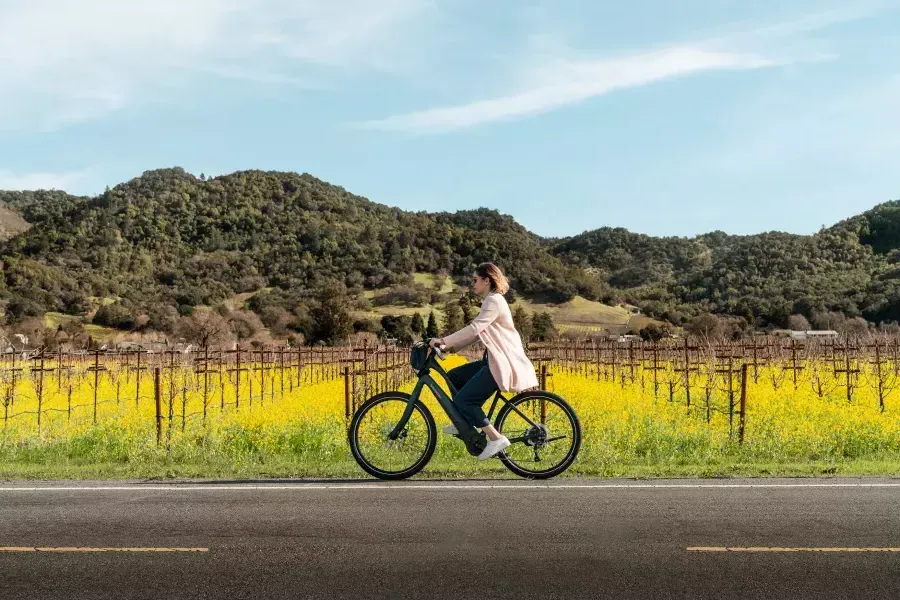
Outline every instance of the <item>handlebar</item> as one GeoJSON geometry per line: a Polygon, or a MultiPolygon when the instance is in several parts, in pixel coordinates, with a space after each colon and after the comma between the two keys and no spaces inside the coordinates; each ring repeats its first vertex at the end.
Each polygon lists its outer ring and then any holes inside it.
{"type": "MultiPolygon", "coordinates": [[[[437,357],[443,360],[446,356],[443,351],[440,347],[433,347],[435,348],[431,348],[437,357]]],[[[430,346],[431,339],[427,340],[424,340],[424,342],[429,348],[430,346]]]]}

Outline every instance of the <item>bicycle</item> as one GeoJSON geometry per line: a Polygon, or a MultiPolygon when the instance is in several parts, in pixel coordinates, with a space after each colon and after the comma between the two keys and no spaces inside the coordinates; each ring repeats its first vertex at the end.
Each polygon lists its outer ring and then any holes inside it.
{"type": "MultiPolygon", "coordinates": [[[[444,359],[445,355],[438,349],[429,349],[427,341],[414,344],[410,356],[411,367],[417,372],[418,380],[411,394],[393,390],[378,394],[365,401],[354,413],[348,431],[349,444],[354,458],[363,470],[377,478],[385,480],[401,480],[411,477],[423,469],[431,459],[437,444],[437,429],[431,412],[420,398],[423,388],[429,388],[458,431],[453,436],[464,443],[470,455],[479,456],[487,442],[486,435],[465,421],[446,392],[442,389],[432,375],[433,370],[442,376],[454,397],[458,391],[436,358],[444,359]]],[[[509,399],[496,391],[487,417],[491,418],[499,400],[503,402],[493,426],[512,442],[511,446],[496,455],[509,470],[521,477],[531,479],[547,479],[563,473],[575,460],[581,445],[581,427],[577,414],[563,398],[545,390],[534,389],[521,392],[509,399]],[[542,463],[540,469],[529,466],[529,461],[534,464],[542,463]],[[568,439],[568,443],[553,444],[568,439]]]]}

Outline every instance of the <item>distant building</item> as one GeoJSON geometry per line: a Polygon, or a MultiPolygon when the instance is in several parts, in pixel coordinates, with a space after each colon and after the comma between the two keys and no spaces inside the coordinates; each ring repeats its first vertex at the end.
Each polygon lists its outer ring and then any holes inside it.
{"type": "Polygon", "coordinates": [[[773,335],[783,337],[789,337],[793,339],[827,338],[834,338],[839,337],[839,332],[832,330],[814,330],[798,331],[783,329],[773,330],[773,335]]]}
{"type": "Polygon", "coordinates": [[[619,343],[626,343],[632,341],[639,341],[642,339],[640,335],[626,334],[621,335],[617,335],[611,336],[609,337],[619,343]]]}

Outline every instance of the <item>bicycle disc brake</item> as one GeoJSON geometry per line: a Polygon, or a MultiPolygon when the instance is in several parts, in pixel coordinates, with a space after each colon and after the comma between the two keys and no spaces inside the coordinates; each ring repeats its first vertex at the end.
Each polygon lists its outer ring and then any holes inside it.
{"type": "Polygon", "coordinates": [[[525,433],[523,442],[526,446],[540,448],[546,444],[546,441],[549,437],[549,430],[545,424],[537,424],[537,425],[530,427],[525,433]]]}

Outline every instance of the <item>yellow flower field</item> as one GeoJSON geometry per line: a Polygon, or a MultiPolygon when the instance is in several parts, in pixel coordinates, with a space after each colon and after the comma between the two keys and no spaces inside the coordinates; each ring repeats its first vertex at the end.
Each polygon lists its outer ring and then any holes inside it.
{"type": "MultiPolygon", "coordinates": [[[[277,371],[266,372],[264,397],[259,372],[242,380],[239,406],[235,405],[236,390],[229,378],[210,377],[204,407],[204,381],[187,368],[162,377],[160,440],[157,444],[157,418],[152,375],[144,371],[138,395],[136,376],[110,370],[98,378],[95,424],[93,374],[85,373],[60,381],[49,371],[40,390],[34,377],[20,377],[13,391],[8,377],[0,383],[0,476],[122,476],[235,475],[364,476],[350,456],[346,439],[344,380],[286,386],[283,394],[277,371]]],[[[762,367],[748,379],[744,444],[738,443],[740,374],[733,374],[730,386],[727,377],[708,370],[690,374],[690,406],[683,376],[669,368],[658,373],[642,372],[634,378],[554,368],[548,388],[568,400],[578,413],[584,431],[582,450],[569,474],[636,475],[762,473],[895,472],[900,458],[900,391],[894,393],[891,366],[884,366],[880,379],[872,366],[855,376],[850,401],[841,379],[809,364],[796,384],[779,366],[762,367]],[[884,410],[879,399],[879,381],[884,410]]],[[[425,475],[505,475],[498,461],[477,464],[457,440],[443,437],[425,475]]],[[[431,397],[425,399],[440,426],[448,420],[431,397]]],[[[459,357],[449,357],[447,368],[465,361],[459,357]]],[[[412,382],[401,388],[411,392],[412,382]]]]}

